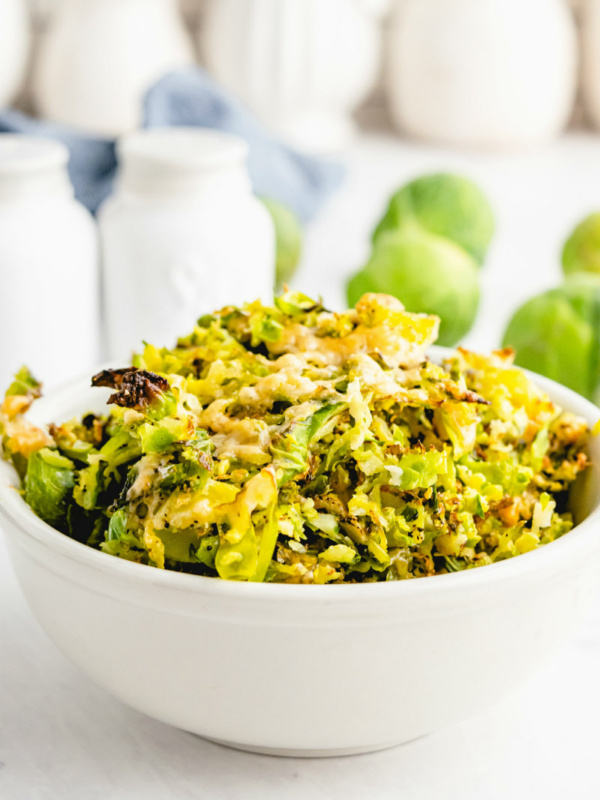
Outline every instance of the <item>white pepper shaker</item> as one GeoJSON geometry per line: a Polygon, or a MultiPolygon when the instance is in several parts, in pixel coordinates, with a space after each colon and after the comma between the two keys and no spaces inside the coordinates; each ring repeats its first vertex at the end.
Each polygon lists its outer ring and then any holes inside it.
{"type": "Polygon", "coordinates": [[[215,130],[187,128],[156,128],[137,132],[121,140],[118,147],[120,165],[116,193],[103,204],[99,216],[103,261],[104,321],[110,359],[128,359],[144,340],[160,346],[171,346],[192,328],[199,316],[226,305],[273,297],[275,246],[273,223],[264,205],[253,195],[246,167],[247,144],[241,139],[215,130]]]}
{"type": "Polygon", "coordinates": [[[13,373],[25,363],[45,385],[52,385],[89,370],[97,364],[99,327],[98,246],[95,224],[89,212],[76,201],[66,170],[68,152],[64,146],[55,141],[3,134],[0,138],[0,394],[7,386],[13,373]]]}

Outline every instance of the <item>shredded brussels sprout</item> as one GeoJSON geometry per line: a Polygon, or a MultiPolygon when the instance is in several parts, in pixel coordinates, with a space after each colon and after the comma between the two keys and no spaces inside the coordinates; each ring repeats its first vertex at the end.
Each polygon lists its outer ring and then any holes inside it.
{"type": "Polygon", "coordinates": [[[91,414],[41,430],[27,421],[25,412],[40,393],[39,384],[23,368],[0,406],[0,427],[4,456],[13,461],[22,478],[24,496],[37,515],[67,535],[114,556],[157,567],[232,580],[322,584],[397,580],[453,572],[496,562],[537,548],[567,533],[573,525],[566,503],[568,487],[588,464],[586,446],[590,433],[585,421],[560,409],[513,363],[510,350],[484,356],[461,350],[441,366],[424,355],[438,332],[437,318],[407,313],[398,301],[386,295],[365,295],[355,309],[338,315],[302,294],[286,292],[269,308],[256,301],[241,308],[228,307],[200,319],[194,330],[171,350],[147,345],[131,367],[99,373],[92,384],[114,388],[106,415],[91,414]]]}

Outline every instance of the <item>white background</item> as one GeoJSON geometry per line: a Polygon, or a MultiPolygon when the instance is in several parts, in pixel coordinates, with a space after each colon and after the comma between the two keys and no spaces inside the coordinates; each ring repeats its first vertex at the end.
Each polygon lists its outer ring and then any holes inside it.
{"type": "MultiPolygon", "coordinates": [[[[50,643],[28,611],[14,578],[4,550],[0,545],[0,797],[4,800],[161,800],[185,798],[288,800],[338,798],[401,798],[405,800],[532,800],[597,799],[600,795],[600,600],[586,625],[536,679],[486,713],[447,730],[383,753],[339,759],[305,760],[280,759],[235,752],[150,720],[118,703],[79,674],[50,643]]],[[[367,257],[370,231],[383,211],[388,196],[410,177],[434,170],[458,171],[471,176],[483,187],[496,209],[498,233],[483,275],[484,295],[479,319],[466,344],[484,350],[498,345],[508,315],[524,298],[559,281],[559,248],[573,224],[590,211],[600,209],[600,137],[574,133],[546,148],[519,155],[463,155],[402,143],[388,136],[366,136],[348,150],[349,178],[309,231],[304,264],[295,285],[308,293],[320,294],[335,309],[344,306],[343,282],[367,257]]],[[[401,711],[403,693],[410,690],[405,678],[399,675],[397,687],[390,686],[390,700],[401,711]]]]}

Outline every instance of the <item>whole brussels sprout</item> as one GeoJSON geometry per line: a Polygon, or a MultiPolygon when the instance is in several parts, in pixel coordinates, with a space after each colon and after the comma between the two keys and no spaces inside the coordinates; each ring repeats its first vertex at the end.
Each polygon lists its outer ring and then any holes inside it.
{"type": "Polygon", "coordinates": [[[516,352],[516,364],[557,381],[592,400],[598,400],[600,384],[600,276],[578,274],[568,278],[562,286],[545,292],[525,303],[514,315],[509,323],[503,339],[504,346],[512,347],[516,352]]]}
{"type": "Polygon", "coordinates": [[[581,222],[574,230],[564,246],[562,257],[563,269],[566,275],[579,272],[587,272],[600,274],[600,213],[594,213],[581,222]]]}
{"type": "Polygon", "coordinates": [[[293,212],[288,208],[270,198],[261,198],[264,204],[270,213],[274,223],[276,239],[276,286],[279,288],[293,277],[301,257],[303,238],[303,232],[299,221],[293,212]]]}
{"type": "Polygon", "coordinates": [[[485,196],[473,182],[463,177],[449,174],[433,174],[416,179],[406,185],[392,197],[385,215],[373,233],[373,242],[376,243],[380,235],[386,231],[418,226],[426,231],[450,240],[470,254],[478,264],[482,264],[493,236],[495,227],[493,212],[485,196]]]}
{"type": "Polygon", "coordinates": [[[468,332],[475,318],[479,300],[478,268],[471,256],[451,242],[418,229],[407,229],[380,234],[377,240],[371,258],[364,268],[350,280],[348,287],[348,303],[353,306],[365,292],[387,293],[396,296],[404,305],[408,311],[435,314],[441,318],[439,344],[453,346],[468,332]]]}

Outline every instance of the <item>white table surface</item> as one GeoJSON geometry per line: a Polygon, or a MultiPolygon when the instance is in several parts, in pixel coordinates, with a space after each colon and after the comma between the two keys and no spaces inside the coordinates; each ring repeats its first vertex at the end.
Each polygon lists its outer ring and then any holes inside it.
{"type": "MultiPolygon", "coordinates": [[[[449,729],[398,748],[367,756],[319,760],[278,759],[235,752],[159,723],[121,705],[80,675],[49,642],[26,606],[0,544],[0,799],[5,800],[167,800],[183,798],[290,800],[342,798],[399,798],[413,800],[595,799],[600,798],[600,599],[585,626],[535,680],[489,711],[449,729]]],[[[390,193],[410,176],[433,170],[459,171],[473,176],[488,193],[498,216],[498,234],[483,276],[484,296],[478,323],[465,343],[483,349],[498,346],[508,313],[526,297],[559,280],[559,249],[570,227],[585,214],[600,207],[600,136],[572,134],[547,148],[524,154],[502,155],[450,153],[404,143],[389,136],[369,135],[348,149],[349,174],[345,187],[334,197],[308,234],[304,265],[294,285],[309,293],[321,293],[331,307],[344,306],[342,283],[367,255],[369,234],[390,193]]]]}

